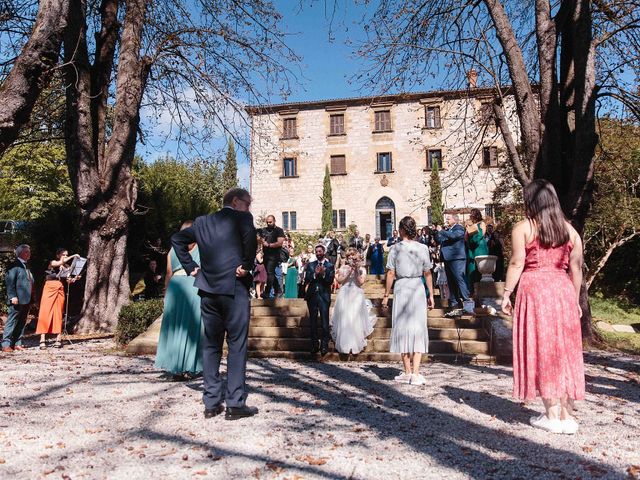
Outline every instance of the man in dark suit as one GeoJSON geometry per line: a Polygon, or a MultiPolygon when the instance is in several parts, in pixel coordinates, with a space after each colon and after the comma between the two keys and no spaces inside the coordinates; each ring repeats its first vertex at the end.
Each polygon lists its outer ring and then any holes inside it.
{"type": "Polygon", "coordinates": [[[8,352],[23,350],[26,348],[22,345],[22,339],[27,321],[28,312],[34,296],[33,281],[33,277],[27,265],[31,255],[31,251],[28,245],[22,244],[16,248],[15,252],[17,259],[10,265],[5,277],[5,281],[7,294],[8,316],[4,329],[2,341],[2,352],[8,352]]]}
{"type": "Polygon", "coordinates": [[[226,419],[233,420],[254,415],[258,412],[257,408],[246,406],[247,395],[245,384],[248,334],[250,315],[250,302],[249,291],[252,281],[251,272],[254,266],[257,244],[257,238],[252,216],[249,210],[252,200],[250,194],[245,189],[235,188],[228,191],[223,198],[223,208],[215,214],[198,217],[192,226],[172,235],[172,245],[178,258],[187,273],[193,276],[201,298],[201,311],[204,328],[203,349],[203,363],[205,418],[210,418],[219,414],[224,410],[222,403],[226,402],[226,419]],[[228,352],[227,363],[227,386],[225,395],[219,369],[222,356],[225,333],[227,337],[228,352]],[[189,244],[198,243],[201,265],[197,264],[189,253],[189,244]]]}
{"type": "Polygon", "coordinates": [[[311,333],[311,340],[312,344],[311,353],[314,354],[318,352],[317,323],[318,313],[320,314],[322,335],[321,342],[320,351],[323,356],[327,354],[330,335],[329,318],[329,309],[331,301],[331,287],[334,281],[335,273],[335,268],[325,256],[326,252],[326,247],[320,244],[315,247],[315,252],[317,260],[308,263],[305,269],[304,280],[306,291],[305,298],[307,302],[309,313],[311,333]]]}
{"type": "Polygon", "coordinates": [[[445,231],[441,226],[437,226],[437,240],[441,247],[441,252],[444,262],[446,274],[453,301],[450,306],[457,309],[460,305],[464,306],[464,301],[470,300],[470,295],[466,279],[466,255],[464,239],[465,235],[465,229],[459,222],[459,216],[455,214],[446,216],[448,227],[445,231]],[[456,305],[455,300],[460,303],[456,305]]]}

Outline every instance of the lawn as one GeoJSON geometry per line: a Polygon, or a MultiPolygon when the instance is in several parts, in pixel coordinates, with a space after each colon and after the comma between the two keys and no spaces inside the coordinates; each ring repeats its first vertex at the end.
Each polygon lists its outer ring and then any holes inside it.
{"type": "MultiPolygon", "coordinates": [[[[631,325],[635,328],[637,332],[640,331],[640,308],[629,303],[616,299],[605,299],[601,295],[597,294],[590,297],[590,301],[594,323],[598,321],[603,321],[613,324],[624,324],[631,325]]],[[[596,330],[604,342],[608,345],[617,349],[631,353],[640,354],[640,333],[629,333],[605,332],[596,328],[596,330]]]]}

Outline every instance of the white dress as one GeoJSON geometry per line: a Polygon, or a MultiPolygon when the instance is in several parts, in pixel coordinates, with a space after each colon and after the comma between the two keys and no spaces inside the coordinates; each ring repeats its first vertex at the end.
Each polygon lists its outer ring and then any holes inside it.
{"type": "MultiPolygon", "coordinates": [[[[331,329],[335,347],[338,352],[346,354],[350,353],[357,354],[363,350],[367,344],[366,338],[372,333],[376,320],[375,313],[373,315],[371,302],[365,298],[363,289],[356,284],[354,273],[348,274],[350,267],[346,266],[340,268],[336,276],[344,276],[349,275],[339,288],[331,320],[332,327],[331,329]]],[[[366,273],[362,267],[361,276],[366,273]]]]}
{"type": "Polygon", "coordinates": [[[387,268],[395,272],[395,281],[393,293],[392,320],[392,330],[390,342],[390,351],[396,353],[424,353],[428,352],[429,341],[427,323],[427,301],[425,288],[422,282],[423,272],[431,269],[431,262],[428,247],[418,242],[405,240],[393,246],[389,252],[387,268]]]}

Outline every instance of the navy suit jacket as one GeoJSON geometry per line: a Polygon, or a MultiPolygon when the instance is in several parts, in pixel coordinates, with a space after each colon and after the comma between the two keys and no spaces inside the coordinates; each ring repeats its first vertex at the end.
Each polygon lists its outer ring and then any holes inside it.
{"type": "Polygon", "coordinates": [[[464,244],[465,230],[461,224],[456,224],[451,229],[438,232],[437,236],[437,240],[441,247],[441,253],[444,260],[446,261],[466,259],[465,242],[464,244]]]}
{"type": "MultiPolygon", "coordinates": [[[[178,232],[172,236],[172,245],[181,264],[189,276],[197,266],[201,268],[195,279],[195,285],[198,289],[211,294],[234,295],[236,282],[236,270],[239,265],[249,272],[253,271],[257,246],[257,239],[252,215],[248,212],[242,212],[226,207],[214,214],[198,217],[192,226],[178,232]],[[200,266],[195,262],[189,253],[188,247],[192,243],[197,243],[200,256],[200,266]]],[[[248,289],[252,281],[251,273],[239,279],[248,289]]]]}
{"type": "Polygon", "coordinates": [[[27,305],[31,303],[33,299],[33,283],[28,271],[20,260],[16,259],[9,267],[5,276],[5,281],[7,296],[7,304],[10,304],[12,298],[18,298],[18,305],[27,305]]]}
{"type": "Polygon", "coordinates": [[[335,273],[334,265],[327,260],[324,263],[325,269],[325,274],[320,277],[315,277],[315,270],[318,264],[318,261],[309,262],[305,268],[304,283],[305,285],[309,285],[306,296],[308,301],[309,297],[317,292],[319,296],[323,297],[330,302],[331,296],[331,287],[334,281],[335,273]]]}

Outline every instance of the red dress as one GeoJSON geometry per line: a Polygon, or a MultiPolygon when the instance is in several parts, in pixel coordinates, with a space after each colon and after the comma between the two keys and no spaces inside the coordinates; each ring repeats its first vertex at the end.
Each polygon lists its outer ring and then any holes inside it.
{"type": "Polygon", "coordinates": [[[526,246],[526,257],[524,270],[520,279],[514,310],[513,345],[514,397],[529,400],[535,399],[537,394],[543,398],[560,398],[566,394],[569,398],[577,400],[584,399],[585,385],[580,317],[574,287],[568,275],[569,254],[574,246],[570,243],[554,248],[542,248],[535,239],[526,246]]]}

